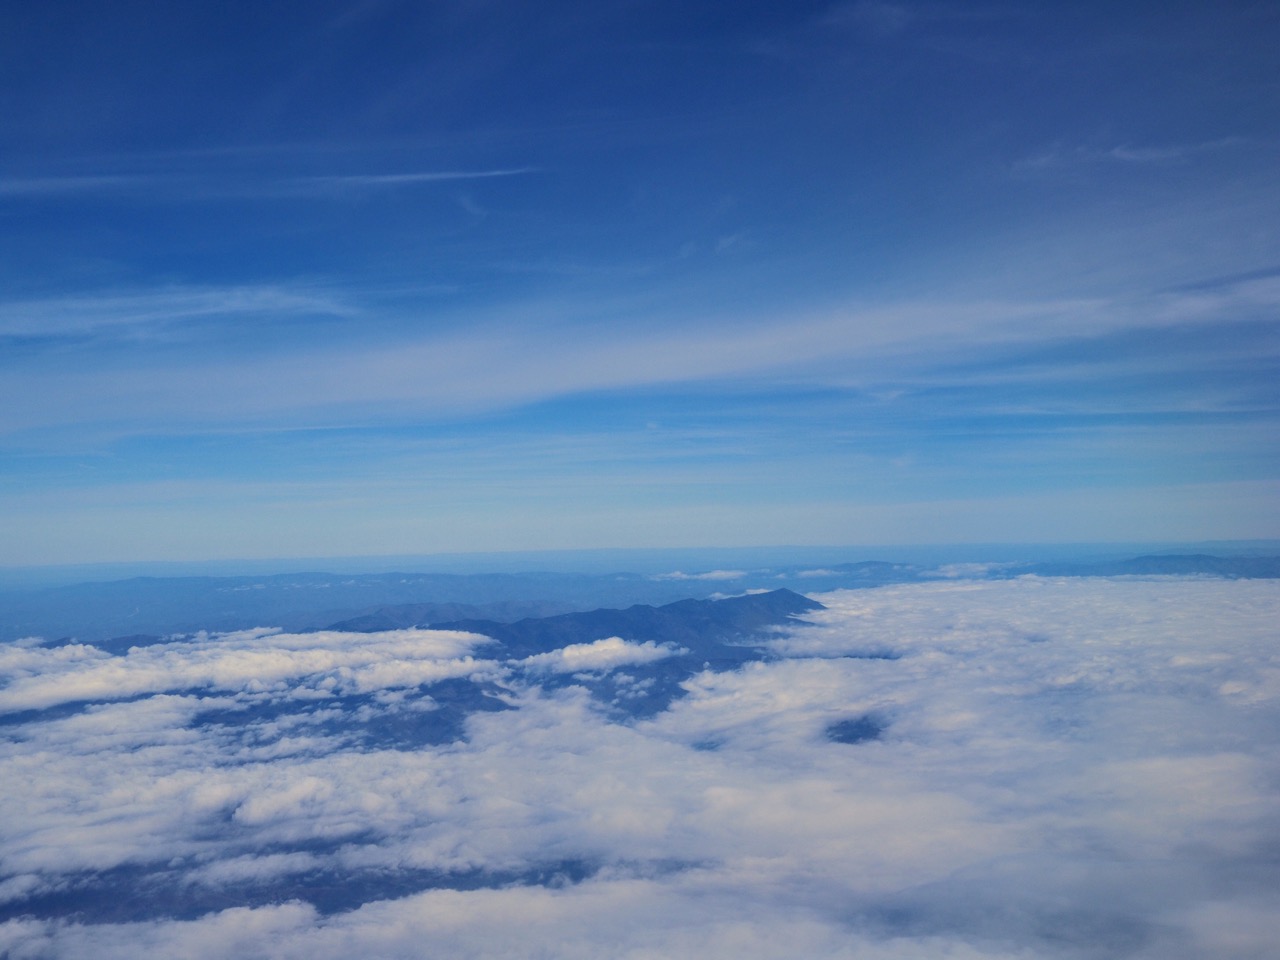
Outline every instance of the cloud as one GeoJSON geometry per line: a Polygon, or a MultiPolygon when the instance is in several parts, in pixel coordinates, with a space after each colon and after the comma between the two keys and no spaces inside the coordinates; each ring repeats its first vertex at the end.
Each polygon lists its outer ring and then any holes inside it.
{"type": "Polygon", "coordinates": [[[0,197],[27,198],[57,196],[77,193],[124,189],[140,186],[146,178],[116,175],[89,175],[84,176],[14,178],[0,179],[0,197]]]}
{"type": "MultiPolygon", "coordinates": [[[[97,352],[74,360],[32,346],[0,381],[4,431],[86,425],[86,415],[151,431],[217,421],[222,428],[248,424],[292,427],[400,422],[404,417],[441,421],[485,410],[509,409],[555,398],[597,392],[613,394],[678,384],[754,384],[756,389],[783,389],[800,382],[843,390],[950,388],[961,364],[986,361],[985,382],[1028,372],[1008,362],[1010,352],[1088,344],[1121,333],[1148,338],[1153,330],[1218,332],[1215,350],[1264,337],[1270,311],[1280,300],[1280,284],[1266,276],[1211,290],[1180,290],[1138,298],[1044,301],[915,302],[886,305],[851,303],[802,315],[698,318],[697,329],[640,316],[628,325],[582,325],[571,319],[584,304],[509,305],[464,325],[440,315],[430,331],[397,317],[375,292],[279,287],[161,292],[0,304],[0,327],[15,335],[115,331],[135,349],[97,352]],[[309,314],[360,318],[380,332],[372,341],[355,344],[332,330],[307,346],[283,352],[266,344],[234,354],[139,341],[139,329],[152,331],[218,315],[293,320],[309,314]],[[1243,324],[1239,337],[1222,337],[1223,324],[1243,324]],[[36,393],[47,399],[38,406],[23,401],[36,393]]],[[[1127,354],[1111,364],[1115,374],[1146,370],[1138,358],[1127,354]]],[[[1046,358],[1033,373],[1041,381],[1051,369],[1079,374],[1078,365],[1055,366],[1046,358]]],[[[1192,362],[1185,354],[1162,356],[1165,367],[1192,362]]]]}
{"type": "Polygon", "coordinates": [[[201,172],[153,174],[145,173],[0,178],[0,198],[35,200],[89,194],[128,194],[133,199],[183,202],[192,200],[257,199],[330,196],[357,191],[382,190],[426,184],[519,176],[536,171],[532,166],[467,170],[413,171],[390,173],[351,173],[327,175],[282,177],[266,175],[235,177],[201,172]]]}
{"type": "Polygon", "coordinates": [[[1079,146],[1069,147],[1058,144],[1043,152],[1019,161],[1013,167],[1018,171],[1047,170],[1075,165],[1098,164],[1146,165],[1185,161],[1202,154],[1237,148],[1248,145],[1249,141],[1241,137],[1226,137],[1209,141],[1159,146],[1141,146],[1122,144],[1104,148],[1079,146]]]}
{"type": "Polygon", "coordinates": [[[154,338],[156,329],[202,320],[254,317],[291,318],[302,316],[353,317],[361,311],[318,290],[275,285],[258,286],[206,287],[172,287],[135,293],[112,293],[89,297],[60,297],[0,304],[0,336],[53,338],[109,333],[142,339],[144,329],[154,338]]]}
{"type": "Polygon", "coordinates": [[[490,641],[474,634],[449,631],[405,630],[376,634],[323,632],[301,635],[275,634],[257,630],[179,640],[131,649],[122,657],[109,656],[92,646],[74,645],[52,649],[21,647],[0,648],[0,668],[9,680],[0,690],[0,713],[42,709],[79,701],[107,701],[145,694],[200,689],[263,692],[279,684],[307,679],[317,682],[320,693],[363,693],[378,689],[409,686],[476,673],[480,665],[465,653],[490,641]]]}
{"type": "Polygon", "coordinates": [[[568,645],[557,650],[528,657],[519,663],[533,672],[566,673],[610,670],[619,666],[648,663],[687,651],[668,645],[661,645],[651,641],[640,643],[628,642],[616,636],[588,643],[568,645]]]}
{"type": "Polygon", "coordinates": [[[652,579],[657,580],[686,581],[713,581],[741,579],[747,575],[746,571],[736,570],[715,570],[698,573],[686,573],[678,570],[672,572],[653,576],[652,579]]]}
{"type": "Polygon", "coordinates": [[[938,567],[933,571],[933,575],[944,578],[957,579],[979,578],[988,575],[993,571],[1012,566],[1007,563],[977,562],[970,562],[966,563],[959,563],[945,564],[938,567]]]}
{"type": "Polygon", "coordinates": [[[286,192],[324,192],[336,189],[386,188],[449,181],[497,178],[523,175],[535,171],[533,167],[520,167],[462,171],[428,171],[385,174],[347,174],[296,178],[282,182],[281,189],[286,192]]]}
{"type": "MultiPolygon", "coordinates": [[[[951,580],[822,594],[811,624],[771,640],[773,659],[689,678],[685,696],[652,718],[622,720],[580,684],[545,690],[534,677],[484,668],[504,686],[507,709],[472,713],[463,739],[373,748],[352,733],[360,725],[413,720],[412,663],[463,664],[477,638],[408,630],[385,636],[258,633],[173,642],[108,659],[83,648],[4,647],[2,694],[27,697],[114,661],[132,697],[68,712],[47,692],[44,711],[9,715],[0,744],[0,910],[0,951],[12,956],[299,956],[420,956],[423,942],[452,957],[627,956],[1098,958],[1262,957],[1275,937],[1280,906],[1263,852],[1280,842],[1276,800],[1280,667],[1273,641],[1280,594],[1276,581],[1026,579],[1000,581],[951,580]],[[876,739],[837,744],[827,728],[871,714],[884,729],[876,739]],[[152,693],[212,675],[222,686],[152,693]],[[897,659],[862,659],[871,646],[897,659]],[[101,904],[125,904],[135,913],[113,914],[101,904]]],[[[664,667],[664,649],[614,640],[559,650],[544,663],[595,669],[623,654],[636,678],[664,667]]],[[[453,689],[429,676],[422,690],[442,709],[453,689]]]]}

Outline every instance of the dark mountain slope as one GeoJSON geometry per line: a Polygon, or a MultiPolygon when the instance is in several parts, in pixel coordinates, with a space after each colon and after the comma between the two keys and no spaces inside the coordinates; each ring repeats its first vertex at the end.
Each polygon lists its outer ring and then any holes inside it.
{"type": "Polygon", "coordinates": [[[329,625],[325,629],[348,632],[369,633],[416,627],[440,621],[495,618],[502,622],[531,617],[548,616],[564,612],[564,606],[551,602],[539,603],[535,601],[509,601],[480,605],[456,603],[414,603],[380,607],[329,625]]]}
{"type": "Polygon", "coordinates": [[[687,648],[693,658],[738,660],[755,658],[754,652],[742,644],[763,632],[767,627],[783,624],[796,615],[823,608],[821,604],[788,589],[719,600],[686,599],[659,607],[641,604],[624,609],[605,609],[540,618],[529,618],[512,623],[470,619],[432,623],[434,629],[461,630],[490,636],[504,644],[506,656],[517,658],[614,636],[630,641],[670,643],[687,648]]]}

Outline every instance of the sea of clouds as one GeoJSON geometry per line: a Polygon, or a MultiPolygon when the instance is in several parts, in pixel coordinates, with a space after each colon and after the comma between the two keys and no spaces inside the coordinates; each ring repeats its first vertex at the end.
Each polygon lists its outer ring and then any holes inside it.
{"type": "Polygon", "coordinates": [[[626,697],[674,648],[607,638],[522,662],[503,660],[499,646],[473,634],[412,630],[370,635],[257,631],[178,638],[113,657],[91,646],[0,646],[0,952],[5,957],[341,958],[368,957],[743,958],[1266,958],[1280,940],[1280,581],[1185,579],[1027,579],[952,581],[813,595],[828,607],[769,641],[775,657],[686,680],[686,694],[654,716],[629,715],[626,697]]]}

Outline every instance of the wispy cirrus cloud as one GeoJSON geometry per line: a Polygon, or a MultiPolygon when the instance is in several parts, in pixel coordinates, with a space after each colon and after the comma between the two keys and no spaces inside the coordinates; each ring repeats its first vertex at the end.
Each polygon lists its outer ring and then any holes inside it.
{"type": "Polygon", "coordinates": [[[415,172],[380,174],[348,174],[293,178],[279,182],[286,188],[306,189],[313,188],[320,190],[327,188],[378,188],[461,180],[486,179],[524,175],[536,171],[532,166],[468,171],[464,170],[415,172]]]}
{"type": "Polygon", "coordinates": [[[80,175],[79,176],[8,178],[0,179],[0,198],[33,198],[113,191],[141,188],[155,181],[142,175],[80,175]]]}
{"type": "MultiPolygon", "coordinates": [[[[1085,343],[1129,330],[1136,338],[1161,329],[1218,328],[1231,321],[1265,333],[1269,309],[1280,302],[1280,282],[1268,275],[1218,289],[1177,291],[1141,298],[1058,301],[909,302],[890,305],[855,304],[798,314],[700,318],[692,330],[677,316],[630,316],[627,323],[593,324],[575,318],[591,313],[589,302],[513,304],[487,309],[484,319],[456,323],[445,311],[434,311],[429,325],[411,317],[424,306],[379,307],[357,291],[285,286],[185,290],[0,304],[0,331],[23,335],[164,324],[202,315],[343,316],[381,324],[377,338],[354,344],[349,337],[292,345],[286,354],[248,344],[231,357],[195,351],[151,355],[145,352],[86,358],[82,367],[45,369],[38,354],[7,376],[0,393],[20,394],[57,385],[54,399],[37,409],[15,402],[8,404],[10,429],[84,421],[85,410],[99,410],[103,418],[144,422],[250,418],[257,422],[340,421],[348,413],[365,422],[370,415],[447,417],[470,411],[502,409],[577,394],[682,384],[803,381],[842,387],[865,386],[890,379],[927,382],[965,358],[999,358],[1012,351],[1085,343]],[[188,386],[196,381],[217,386],[194,394],[188,386]]],[[[1218,336],[1213,349],[1227,350],[1243,340],[1218,336]]],[[[1006,377],[1011,369],[1000,360],[990,373],[1006,377]]],[[[1069,349],[1061,359],[1080,362],[1069,349]]]]}
{"type": "Polygon", "coordinates": [[[216,172],[171,170],[162,172],[0,178],[0,199],[17,200],[99,195],[127,194],[131,199],[149,201],[169,201],[322,197],[341,192],[384,190],[455,181],[480,180],[524,175],[536,171],[532,166],[468,170],[422,170],[384,173],[348,173],[324,175],[284,176],[268,174],[240,175],[216,172]]]}
{"type": "Polygon", "coordinates": [[[360,314],[360,309],[322,286],[270,284],[224,286],[174,286],[138,291],[107,291],[94,295],[68,296],[0,302],[0,336],[56,338],[114,331],[128,334],[127,330],[172,326],[196,319],[254,317],[269,319],[287,316],[310,315],[352,317],[360,314]]]}
{"type": "Polygon", "coordinates": [[[1056,144],[1044,151],[1017,161],[1012,165],[1015,171],[1024,172],[1045,171],[1079,165],[1104,164],[1138,165],[1183,162],[1199,156],[1248,146],[1250,142],[1247,138],[1234,136],[1205,141],[1178,144],[1148,145],[1122,143],[1107,147],[1056,144]]]}

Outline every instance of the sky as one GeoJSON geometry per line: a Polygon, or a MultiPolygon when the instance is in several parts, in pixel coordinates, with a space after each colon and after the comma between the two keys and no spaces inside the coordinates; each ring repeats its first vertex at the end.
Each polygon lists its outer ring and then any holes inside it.
{"type": "Polygon", "coordinates": [[[88,645],[0,645],[0,808],[0,953],[17,960],[44,958],[420,958],[424,948],[455,958],[858,958],[862,960],[1262,960],[1273,955],[1280,924],[1276,855],[1280,659],[1274,643],[1280,580],[1025,578],[1002,581],[960,580],[818,594],[825,607],[770,640],[771,657],[728,671],[699,670],[666,710],[631,719],[616,710],[672,651],[670,645],[605,639],[515,661],[475,634],[414,630],[369,634],[262,630],[179,636],[114,655],[88,645]],[[458,688],[488,688],[506,708],[471,712],[464,740],[415,743],[416,721],[470,703],[458,688]]]}
{"type": "Polygon", "coordinates": [[[1226,539],[1280,536],[1280,180],[1280,15],[1273,3],[504,2],[54,3],[0,7],[0,565],[624,547],[1226,539]]]}

